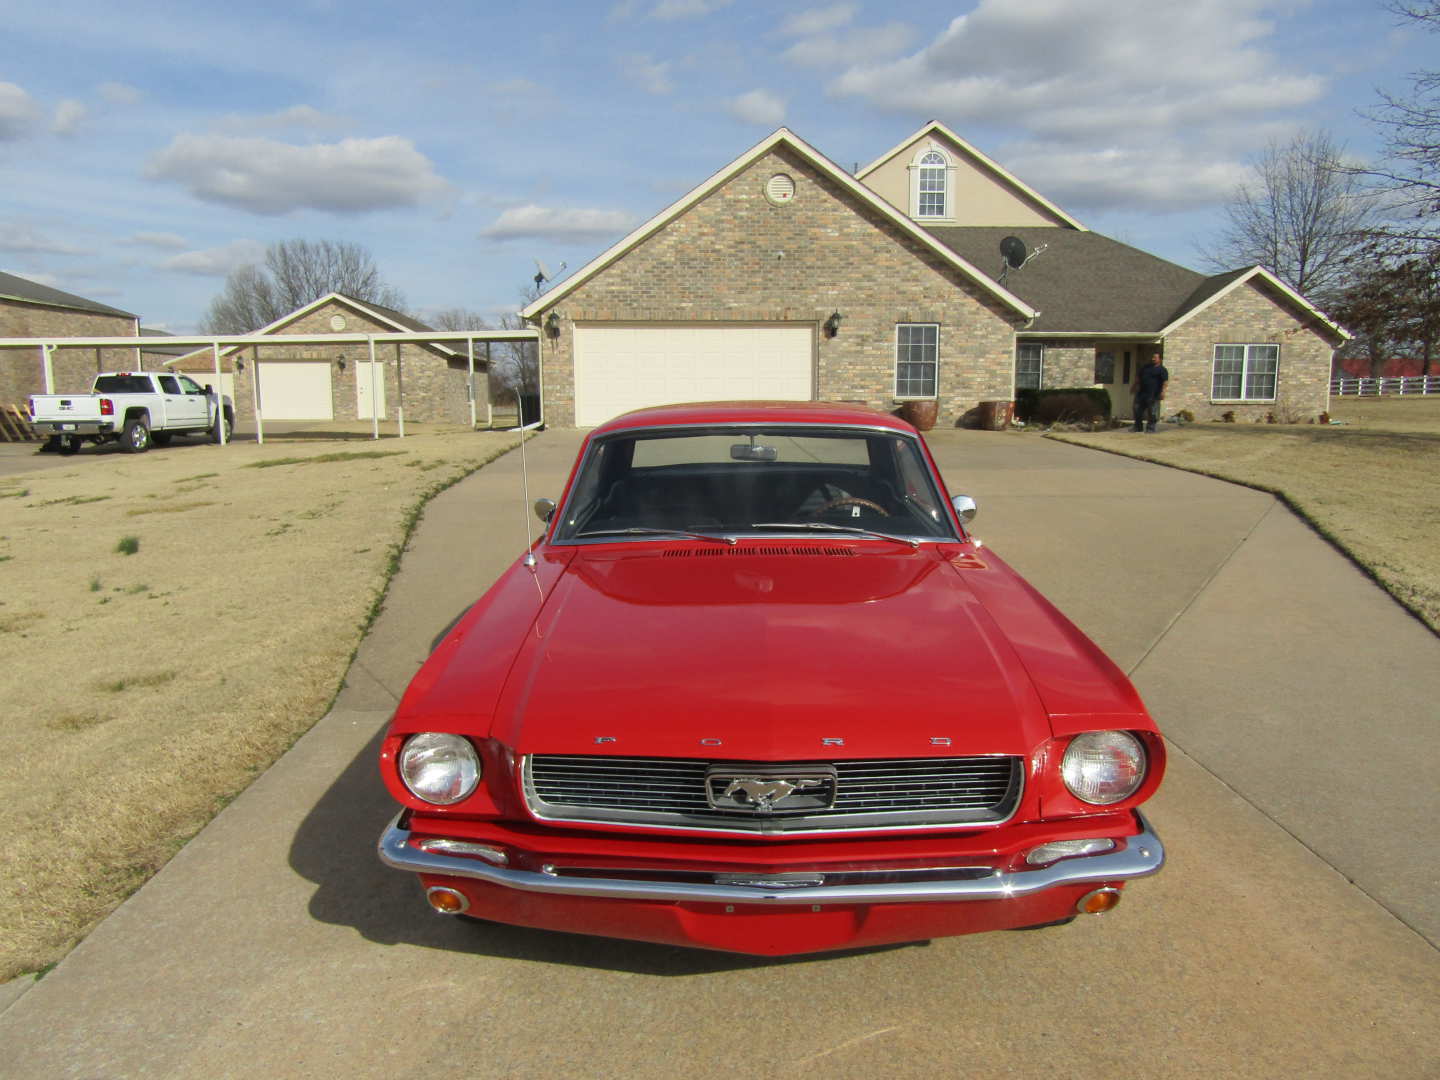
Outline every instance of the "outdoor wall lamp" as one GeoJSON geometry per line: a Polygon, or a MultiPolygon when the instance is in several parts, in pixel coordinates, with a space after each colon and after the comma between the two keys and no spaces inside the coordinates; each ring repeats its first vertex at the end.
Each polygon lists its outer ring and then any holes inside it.
{"type": "Polygon", "coordinates": [[[346,369],[346,358],[342,355],[337,358],[336,362],[339,371],[343,373],[346,369]]]}
{"type": "Polygon", "coordinates": [[[243,359],[237,358],[235,361],[235,367],[238,372],[243,372],[245,367],[243,359]]]}
{"type": "Polygon", "coordinates": [[[553,339],[558,338],[560,333],[559,317],[557,312],[551,311],[545,320],[544,326],[547,336],[553,339]]]}
{"type": "Polygon", "coordinates": [[[842,315],[836,310],[824,321],[823,328],[827,337],[832,338],[838,335],[839,330],[842,319],[842,315]]]}

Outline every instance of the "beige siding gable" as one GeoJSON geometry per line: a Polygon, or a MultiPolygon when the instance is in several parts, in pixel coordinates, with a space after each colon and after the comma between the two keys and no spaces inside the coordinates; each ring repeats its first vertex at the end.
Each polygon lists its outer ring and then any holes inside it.
{"type": "Polygon", "coordinates": [[[856,174],[858,179],[883,199],[921,224],[941,226],[1084,227],[1080,223],[939,123],[930,124],[856,174]],[[943,216],[925,216],[918,213],[921,159],[930,152],[938,153],[945,163],[946,203],[943,216]]]}

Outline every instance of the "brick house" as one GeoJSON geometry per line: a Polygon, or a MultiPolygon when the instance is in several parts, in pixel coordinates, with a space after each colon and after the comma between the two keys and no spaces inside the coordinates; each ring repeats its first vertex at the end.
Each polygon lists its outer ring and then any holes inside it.
{"type": "MultiPolygon", "coordinates": [[[[261,411],[267,420],[362,420],[391,418],[402,399],[406,421],[469,424],[469,353],[442,343],[377,343],[373,373],[366,343],[284,345],[285,335],[358,334],[430,331],[434,328],[390,308],[332,292],[254,332],[276,337],[276,345],[234,347],[220,350],[221,390],[235,401],[237,422],[254,422],[255,376],[258,370],[261,411]]],[[[215,360],[211,349],[200,349],[164,362],[206,384],[214,383],[215,360]]],[[[475,392],[483,402],[487,390],[485,355],[476,352],[475,392]]]]}
{"type": "Polygon", "coordinates": [[[667,402],[735,398],[856,400],[888,411],[909,400],[936,401],[942,426],[957,424],[983,400],[1012,400],[1018,387],[1102,386],[1109,391],[1116,416],[1131,414],[1130,385],[1139,362],[1158,349],[1172,375],[1166,410],[1188,409],[1202,420],[1233,411],[1241,420],[1273,412],[1305,416],[1326,410],[1332,353],[1348,334],[1262,267],[1205,276],[1093,232],[938,122],[932,122],[852,176],[785,128],[772,134],[524,309],[523,316],[542,329],[541,366],[545,417],[550,424],[590,426],[626,409],[667,402]],[[1014,236],[1033,257],[1016,269],[1001,256],[1000,242],[1014,236]]]}
{"type": "MultiPolygon", "coordinates": [[[[0,338],[139,337],[138,319],[136,315],[0,271],[0,338]]],[[[97,371],[140,367],[142,361],[137,349],[121,348],[58,348],[48,357],[54,393],[77,393],[89,390],[97,371]]],[[[46,392],[45,362],[39,349],[6,349],[0,350],[0,403],[23,404],[29,395],[46,392]]]]}

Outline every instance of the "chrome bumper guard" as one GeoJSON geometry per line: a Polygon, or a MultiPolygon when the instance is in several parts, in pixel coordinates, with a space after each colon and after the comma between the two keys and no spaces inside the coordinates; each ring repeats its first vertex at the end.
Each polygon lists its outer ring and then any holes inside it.
{"type": "Polygon", "coordinates": [[[953,880],[803,886],[769,889],[762,886],[666,882],[571,876],[501,868],[474,858],[423,851],[409,844],[411,832],[399,826],[403,813],[393,820],[379,839],[380,861],[393,868],[420,873],[466,878],[528,892],[644,901],[792,905],[904,903],[1010,899],[1065,885],[1112,882],[1155,874],[1165,860],[1164,848],[1145,817],[1135,810],[1141,833],[1125,838],[1123,850],[1063,859],[1048,866],[1008,873],[996,871],[981,877],[953,880]]]}

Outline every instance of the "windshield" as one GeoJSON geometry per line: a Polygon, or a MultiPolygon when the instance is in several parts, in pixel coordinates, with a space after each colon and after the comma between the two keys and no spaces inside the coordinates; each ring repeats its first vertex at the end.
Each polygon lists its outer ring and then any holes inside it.
{"type": "Polygon", "coordinates": [[[776,425],[623,431],[592,441],[556,530],[555,541],[594,539],[653,539],[673,534],[762,534],[796,536],[812,529],[818,535],[844,532],[923,538],[955,537],[916,440],[899,432],[776,425]]]}

